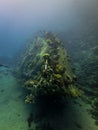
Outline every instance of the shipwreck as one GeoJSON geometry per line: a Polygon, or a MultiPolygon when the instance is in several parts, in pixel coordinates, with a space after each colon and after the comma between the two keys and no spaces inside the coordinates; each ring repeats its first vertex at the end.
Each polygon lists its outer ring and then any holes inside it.
{"type": "Polygon", "coordinates": [[[76,83],[76,79],[77,79],[75,75],[72,71],[71,66],[69,62],[69,58],[65,49],[64,44],[60,38],[59,38],[54,34],[50,32],[45,32],[40,35],[35,37],[31,42],[26,45],[25,49],[23,50],[19,58],[18,63],[17,71],[20,78],[22,82],[24,87],[27,91],[28,92],[26,97],[25,102],[32,103],[34,103],[38,101],[38,99],[50,99],[54,102],[55,102],[61,97],[65,98],[69,96],[72,97],[77,97],[81,96],[81,92],[78,87],[76,83]]]}

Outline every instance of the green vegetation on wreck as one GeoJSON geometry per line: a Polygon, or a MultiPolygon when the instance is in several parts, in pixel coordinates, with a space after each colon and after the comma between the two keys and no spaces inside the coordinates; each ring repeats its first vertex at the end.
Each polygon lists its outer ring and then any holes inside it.
{"type": "Polygon", "coordinates": [[[58,95],[64,97],[68,96],[75,97],[81,96],[81,92],[78,88],[75,82],[76,82],[76,77],[73,73],[71,69],[70,65],[68,61],[68,56],[66,51],[62,42],[57,36],[50,32],[44,32],[44,34],[35,38],[27,47],[21,57],[19,62],[18,69],[19,73],[20,71],[20,77],[22,80],[25,88],[28,89],[29,94],[27,96],[25,101],[31,103],[32,103],[36,102],[37,98],[43,96],[47,95],[53,97],[51,96],[58,95]]]}

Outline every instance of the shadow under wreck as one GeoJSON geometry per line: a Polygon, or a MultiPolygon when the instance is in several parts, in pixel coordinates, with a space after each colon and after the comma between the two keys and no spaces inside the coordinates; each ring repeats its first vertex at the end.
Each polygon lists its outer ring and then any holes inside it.
{"type": "MultiPolygon", "coordinates": [[[[25,49],[21,55],[18,61],[17,73],[21,80],[25,89],[28,90],[25,102],[30,103],[31,103],[33,107],[38,106],[36,108],[35,117],[47,117],[52,116],[63,110],[64,106],[67,102],[68,98],[73,97],[80,97],[82,92],[82,91],[78,89],[78,87],[76,83],[76,77],[73,73],[71,69],[71,67],[68,60],[68,56],[63,44],[61,40],[54,34],[50,32],[44,32],[44,33],[37,37],[31,42],[27,45],[25,49]]],[[[35,129],[39,129],[41,130],[41,128],[47,130],[52,128],[48,121],[47,126],[45,123],[45,127],[40,125],[35,129]]],[[[33,115],[31,113],[29,120],[28,119],[29,124],[29,128],[31,126],[30,123],[32,120],[33,115]]]]}

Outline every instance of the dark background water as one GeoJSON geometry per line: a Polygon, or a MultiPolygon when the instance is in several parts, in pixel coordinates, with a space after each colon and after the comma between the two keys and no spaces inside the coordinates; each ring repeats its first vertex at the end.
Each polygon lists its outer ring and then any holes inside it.
{"type": "MultiPolygon", "coordinates": [[[[94,27],[97,31],[98,25],[98,7],[97,9],[98,1],[96,0],[52,0],[48,1],[44,0],[28,0],[13,0],[0,0],[0,57],[13,57],[13,56],[21,46],[23,44],[30,38],[32,37],[34,33],[40,30],[50,30],[56,32],[58,33],[56,34],[63,34],[63,37],[67,39],[66,37],[69,37],[67,38],[83,35],[85,38],[85,32],[92,30],[94,27]]],[[[67,41],[66,39],[66,43],[67,45],[67,41]]]]}

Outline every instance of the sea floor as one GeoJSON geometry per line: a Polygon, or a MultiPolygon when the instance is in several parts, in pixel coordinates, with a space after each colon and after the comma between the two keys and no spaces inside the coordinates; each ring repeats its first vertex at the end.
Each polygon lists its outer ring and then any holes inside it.
{"type": "MultiPolygon", "coordinates": [[[[35,123],[32,123],[32,128],[29,129],[27,120],[32,108],[27,104],[25,104],[24,99],[25,98],[24,89],[20,85],[17,80],[11,73],[11,72],[7,70],[5,71],[0,72],[0,130],[35,130],[35,123]]],[[[57,130],[98,130],[98,126],[95,125],[95,121],[91,116],[91,115],[88,110],[89,109],[91,108],[91,105],[87,103],[80,99],[78,99],[78,100],[70,102],[70,105],[66,106],[61,114],[57,114],[51,118],[49,120],[57,130]]],[[[47,122],[48,118],[46,121],[47,122]]]]}

